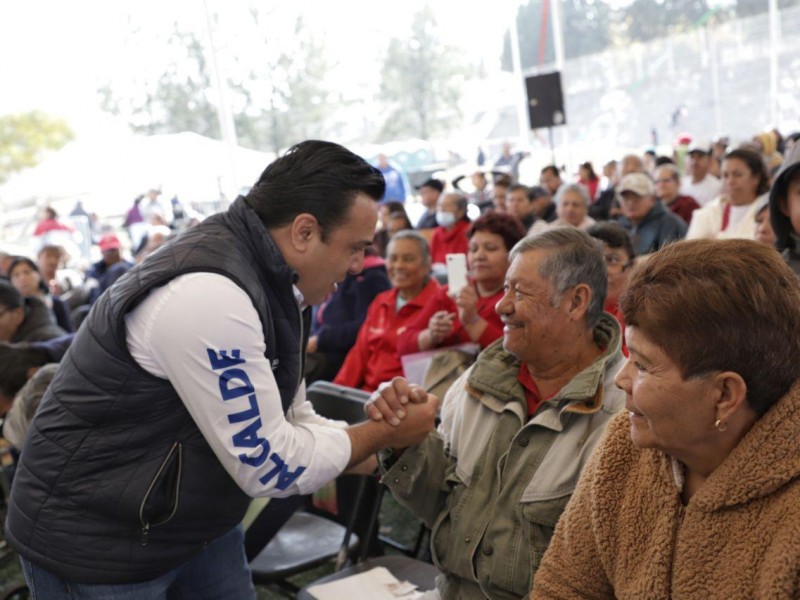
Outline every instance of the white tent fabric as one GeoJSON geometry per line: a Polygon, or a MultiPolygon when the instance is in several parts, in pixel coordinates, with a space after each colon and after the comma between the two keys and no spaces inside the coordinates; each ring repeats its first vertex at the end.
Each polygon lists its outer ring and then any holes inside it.
{"type": "Polygon", "coordinates": [[[36,167],[24,171],[10,179],[0,190],[0,200],[5,212],[26,206],[52,204],[62,212],[69,212],[76,200],[82,200],[86,209],[98,213],[101,217],[122,214],[131,206],[133,198],[153,187],[160,188],[167,197],[177,196],[183,203],[210,202],[219,199],[222,192],[231,200],[242,187],[252,185],[266,166],[274,159],[274,155],[234,146],[230,153],[225,143],[188,132],[174,134],[143,136],[130,135],[90,140],[79,139],[47,157],[36,167]]]}

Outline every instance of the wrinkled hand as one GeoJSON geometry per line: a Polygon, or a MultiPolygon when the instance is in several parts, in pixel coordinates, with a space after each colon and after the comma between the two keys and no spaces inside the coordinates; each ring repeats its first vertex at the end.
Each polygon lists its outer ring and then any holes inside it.
{"type": "Polygon", "coordinates": [[[478,313],[478,295],[475,287],[471,285],[463,286],[463,288],[455,298],[455,302],[458,308],[458,316],[462,324],[475,322],[474,321],[478,313]]]}
{"type": "Polygon", "coordinates": [[[389,382],[382,383],[366,404],[365,411],[368,417],[375,421],[385,421],[394,427],[399,426],[402,420],[406,418],[410,404],[426,403],[429,399],[436,397],[426,393],[423,388],[415,384],[410,384],[405,378],[396,377],[389,382]]]}
{"type": "Polygon", "coordinates": [[[455,314],[447,311],[438,311],[432,315],[428,325],[428,329],[432,340],[435,345],[439,344],[453,333],[455,314]]]}
{"type": "Polygon", "coordinates": [[[426,403],[411,403],[407,405],[408,414],[398,427],[393,427],[384,439],[385,446],[397,449],[402,449],[419,444],[434,430],[439,403],[438,397],[428,394],[426,403]]]}

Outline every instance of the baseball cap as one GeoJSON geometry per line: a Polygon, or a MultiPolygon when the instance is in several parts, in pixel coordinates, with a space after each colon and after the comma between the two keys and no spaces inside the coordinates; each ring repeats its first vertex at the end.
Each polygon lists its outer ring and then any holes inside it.
{"type": "Polygon", "coordinates": [[[416,189],[419,190],[423,187],[429,187],[436,190],[440,193],[444,190],[444,183],[440,180],[435,179],[431,178],[418,186],[416,186],[416,189]]]}
{"type": "Polygon", "coordinates": [[[711,142],[707,140],[701,139],[693,140],[689,145],[687,151],[690,155],[692,153],[711,154],[711,142]]]}
{"type": "Polygon", "coordinates": [[[119,239],[116,235],[112,234],[104,234],[100,239],[98,243],[101,252],[106,252],[112,250],[117,250],[121,249],[121,244],[119,239]]]}
{"type": "Polygon", "coordinates": [[[655,186],[653,180],[647,175],[643,173],[630,173],[622,178],[617,188],[617,193],[621,195],[622,193],[627,191],[632,192],[642,197],[655,195],[655,186]]]}

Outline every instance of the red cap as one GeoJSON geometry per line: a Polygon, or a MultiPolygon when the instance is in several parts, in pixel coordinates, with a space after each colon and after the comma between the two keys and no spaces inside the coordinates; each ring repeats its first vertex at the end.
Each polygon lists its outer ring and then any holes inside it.
{"type": "Polygon", "coordinates": [[[113,234],[104,234],[100,239],[98,243],[99,247],[102,252],[106,252],[112,250],[117,250],[121,249],[121,244],[117,236],[113,234]]]}

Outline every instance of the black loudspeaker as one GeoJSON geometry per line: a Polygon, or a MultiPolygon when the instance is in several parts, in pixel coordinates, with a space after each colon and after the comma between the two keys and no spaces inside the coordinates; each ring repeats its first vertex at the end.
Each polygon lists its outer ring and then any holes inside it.
{"type": "Polygon", "coordinates": [[[528,77],[525,80],[527,95],[529,120],[531,129],[535,129],[562,125],[566,124],[566,117],[564,107],[560,71],[528,77]]]}

